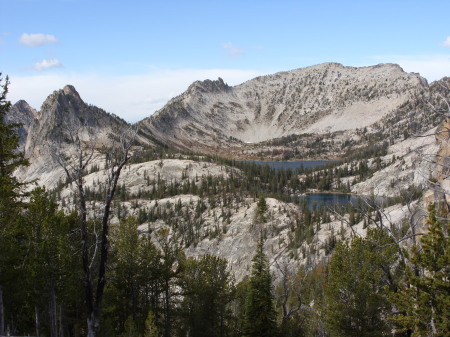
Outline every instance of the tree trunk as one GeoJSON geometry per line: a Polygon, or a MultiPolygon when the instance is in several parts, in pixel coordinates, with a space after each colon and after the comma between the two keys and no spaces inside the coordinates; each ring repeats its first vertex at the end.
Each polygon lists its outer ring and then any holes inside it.
{"type": "Polygon", "coordinates": [[[5,335],[5,328],[4,313],[3,296],[3,288],[0,284],[0,335],[5,335]]]}
{"type": "Polygon", "coordinates": [[[87,325],[88,329],[87,333],[87,337],[96,337],[98,332],[99,324],[99,319],[95,313],[96,312],[91,312],[88,317],[87,320],[87,325]]]}
{"type": "Polygon", "coordinates": [[[51,281],[51,284],[49,292],[49,310],[50,330],[50,336],[52,337],[56,337],[58,336],[57,331],[57,325],[56,296],[53,281],[51,281]]]}
{"type": "Polygon", "coordinates": [[[136,131],[132,129],[117,133],[111,137],[112,143],[106,159],[106,166],[109,171],[105,188],[105,204],[101,223],[102,229],[100,247],[100,255],[97,273],[92,269],[92,263],[96,258],[98,241],[96,237],[94,254],[90,255],[90,249],[86,198],[84,187],[83,175],[94,156],[97,142],[91,138],[86,147],[80,135],[86,130],[91,137],[91,129],[80,121],[67,130],[67,137],[76,148],[73,159],[77,159],[75,163],[70,163],[70,158],[68,159],[56,150],[55,154],[57,162],[61,165],[70,181],[76,183],[78,192],[78,203],[80,215],[81,249],[83,272],[83,281],[87,318],[87,337],[94,337],[98,334],[100,325],[100,314],[106,281],[106,272],[108,260],[108,249],[109,219],[112,203],[121,171],[130,157],[129,152],[136,136],[136,131]],[[120,137],[118,142],[114,136],[120,137]]]}
{"type": "Polygon", "coordinates": [[[171,333],[171,329],[170,325],[171,323],[170,310],[170,293],[168,280],[166,278],[165,283],[165,290],[164,288],[165,294],[165,337],[170,337],[171,333]]]}
{"type": "Polygon", "coordinates": [[[59,337],[64,337],[63,320],[62,309],[62,305],[60,305],[59,310],[59,337]]]}
{"type": "Polygon", "coordinates": [[[40,335],[40,326],[39,313],[39,309],[37,305],[35,307],[35,328],[36,336],[39,337],[40,335]]]}

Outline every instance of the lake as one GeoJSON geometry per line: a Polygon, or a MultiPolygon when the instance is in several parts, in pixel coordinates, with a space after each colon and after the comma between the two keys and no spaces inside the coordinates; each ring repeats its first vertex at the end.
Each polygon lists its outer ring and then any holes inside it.
{"type": "Polygon", "coordinates": [[[306,200],[309,209],[314,209],[319,207],[322,205],[326,207],[337,205],[343,205],[351,203],[355,206],[361,201],[362,196],[355,195],[343,193],[307,193],[309,194],[299,196],[300,200],[306,200]]]}
{"type": "MultiPolygon", "coordinates": [[[[361,203],[369,202],[370,204],[374,203],[372,197],[365,195],[359,195],[344,193],[324,193],[318,192],[316,193],[308,193],[304,195],[299,196],[299,200],[306,200],[309,209],[314,209],[319,207],[322,205],[328,207],[335,205],[345,205],[350,203],[354,206],[357,206],[361,203]]],[[[375,199],[375,205],[381,205],[388,201],[386,197],[377,196],[375,199]]]]}
{"type": "Polygon", "coordinates": [[[272,168],[277,169],[288,169],[288,168],[293,170],[299,168],[303,166],[305,168],[313,168],[327,164],[332,162],[334,161],[326,160],[305,160],[303,161],[246,161],[246,162],[259,164],[262,165],[267,165],[272,168]]]}
{"type": "MultiPolygon", "coordinates": [[[[330,207],[334,205],[344,205],[351,203],[356,207],[361,200],[368,197],[366,196],[362,196],[345,193],[319,193],[310,193],[300,196],[299,195],[300,200],[306,200],[309,209],[314,209],[319,207],[322,205],[326,207],[330,207]]],[[[245,161],[262,165],[267,165],[272,168],[277,169],[290,169],[294,170],[301,167],[308,168],[314,168],[334,162],[331,160],[305,160],[303,161],[245,161]]]]}

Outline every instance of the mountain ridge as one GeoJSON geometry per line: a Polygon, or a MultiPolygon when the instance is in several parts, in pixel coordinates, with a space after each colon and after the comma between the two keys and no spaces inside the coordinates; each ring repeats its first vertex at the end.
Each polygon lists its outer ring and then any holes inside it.
{"type": "Polygon", "coordinates": [[[366,67],[348,67],[335,63],[325,63],[319,65],[258,77],[233,87],[226,86],[221,79],[216,81],[195,82],[182,94],[172,99],[161,109],[137,124],[159,140],[181,149],[186,148],[186,144],[200,151],[212,152],[234,146],[241,147],[246,143],[256,143],[293,134],[302,134],[311,132],[322,133],[354,129],[369,126],[376,122],[419,92],[428,90],[428,82],[417,74],[404,72],[400,66],[392,64],[383,64],[366,67]],[[359,121],[353,118],[359,112],[359,121]]]}
{"type": "MultiPolygon", "coordinates": [[[[381,132],[397,141],[402,137],[400,129],[407,130],[413,118],[415,124],[424,124],[421,129],[437,125],[430,120],[424,120],[423,114],[417,108],[419,101],[428,100],[431,93],[439,89],[438,81],[428,85],[427,81],[416,73],[407,73],[397,64],[382,64],[365,67],[347,67],[337,63],[325,63],[257,77],[236,86],[228,86],[222,78],[215,80],[195,81],[181,94],[171,99],[164,107],[135,125],[139,130],[138,143],[153,146],[157,143],[182,150],[202,152],[238,159],[274,159],[305,158],[318,159],[339,158],[351,149],[344,146],[349,143],[364,147],[364,139],[360,135],[362,129],[371,137],[381,132]],[[319,151],[312,147],[319,140],[321,144],[319,151]]],[[[24,124],[20,130],[20,146],[29,158],[40,160],[42,144],[56,141],[62,127],[82,122],[99,131],[104,139],[111,130],[112,125],[130,125],[122,119],[83,101],[74,86],[68,85],[48,96],[38,112],[23,101],[16,102],[8,115],[11,122],[18,121],[24,124]]]]}
{"type": "MultiPolygon", "coordinates": [[[[385,65],[364,68],[363,73],[370,72],[372,77],[364,77],[363,85],[352,83],[347,90],[329,91],[338,79],[355,77],[355,69],[332,63],[309,68],[306,74],[301,68],[303,93],[296,93],[297,75],[292,72],[263,76],[234,87],[228,86],[222,79],[193,82],[184,93],[171,99],[162,112],[146,121],[158,121],[162,126],[156,133],[142,121],[136,125],[140,127],[137,157],[125,167],[121,176],[112,221],[116,223],[128,216],[137,217],[141,233],[156,233],[162,229],[177,237],[190,257],[207,253],[227,258],[237,279],[241,279],[249,268],[259,228],[267,234],[266,250],[271,261],[281,261],[292,266],[311,265],[328,256],[331,239],[350,237],[350,228],[342,229],[342,220],[336,215],[324,220],[322,215],[307,227],[307,210],[292,202],[299,194],[317,190],[305,182],[324,179],[330,171],[329,190],[368,194],[375,193],[390,197],[415,186],[424,187],[433,167],[421,161],[420,152],[428,153],[436,151],[434,136],[415,138],[403,133],[430,130],[440,122],[436,115],[424,113],[420,102],[440,87],[439,83],[429,85],[419,75],[403,73],[399,66],[385,65]],[[380,110],[380,97],[386,93],[394,103],[395,109],[381,112],[381,117],[362,128],[291,135],[295,122],[286,123],[286,118],[276,108],[271,117],[267,104],[256,114],[257,100],[252,105],[236,102],[238,98],[266,100],[278,106],[301,103],[306,106],[304,116],[317,122],[340,115],[342,108],[355,107],[339,96],[343,92],[362,101],[373,103],[380,110]],[[254,174],[254,168],[247,168],[245,172],[215,156],[193,155],[166,148],[168,146],[220,155],[234,146],[235,152],[228,152],[232,158],[247,157],[277,159],[292,152],[294,158],[309,158],[320,155],[325,159],[343,157],[348,161],[333,169],[323,169],[308,176],[294,173],[288,180],[286,173],[263,178],[254,174]],[[273,122],[285,125],[286,136],[251,145],[221,131],[227,131],[227,121],[240,121],[239,111],[244,108],[251,110],[256,121],[267,122],[265,133],[273,122]],[[269,209],[266,222],[259,224],[254,221],[257,211],[257,193],[270,193],[281,198],[267,198],[269,209]],[[326,110],[311,111],[312,105],[329,104],[336,102],[336,115],[326,110]],[[199,114],[193,107],[204,106],[215,108],[199,114]],[[329,103],[320,102],[314,93],[322,93],[329,103]],[[399,87],[389,84],[389,73],[399,83],[399,87]],[[194,138],[185,137],[191,129],[194,133],[194,138]],[[218,126],[208,129],[217,120],[218,126]],[[266,91],[255,90],[268,86],[266,91]],[[303,95],[305,100],[295,100],[303,95]],[[161,145],[151,141],[152,137],[161,145]]],[[[54,143],[70,150],[70,145],[61,136],[61,130],[72,125],[86,124],[96,131],[96,137],[106,140],[115,125],[130,125],[98,108],[84,103],[74,86],[66,86],[48,97],[39,111],[24,113],[30,117],[25,152],[32,165],[17,174],[25,180],[39,178],[38,183],[55,192],[62,207],[68,210],[76,209],[76,196],[70,184],[66,184],[64,171],[54,161],[49,151],[54,143]]],[[[102,154],[94,157],[83,179],[89,204],[89,215],[92,219],[101,206],[102,187],[107,176],[102,154]]],[[[401,224],[405,212],[400,204],[389,209],[395,213],[395,224],[401,224]]],[[[365,230],[361,219],[353,228],[362,234],[365,230]]],[[[304,131],[315,123],[306,120],[302,126],[304,131]]],[[[247,123],[233,124],[245,128],[247,123]]],[[[22,102],[16,108],[29,106],[22,102]]]]}

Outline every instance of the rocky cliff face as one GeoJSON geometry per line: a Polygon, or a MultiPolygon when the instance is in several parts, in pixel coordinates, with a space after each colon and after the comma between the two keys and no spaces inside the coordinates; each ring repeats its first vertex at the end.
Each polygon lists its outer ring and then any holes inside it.
{"type": "Polygon", "coordinates": [[[404,72],[398,65],[388,64],[359,68],[347,67],[334,63],[327,63],[314,66],[257,78],[234,87],[227,86],[222,80],[198,82],[193,83],[185,93],[173,99],[162,109],[140,123],[142,128],[160,140],[180,148],[191,148],[212,151],[216,149],[255,143],[293,134],[326,133],[357,129],[373,125],[428,88],[426,80],[416,74],[404,72]]]}
{"type": "Polygon", "coordinates": [[[19,171],[18,175],[27,180],[38,179],[49,188],[53,188],[64,175],[61,169],[52,156],[52,147],[70,147],[67,137],[67,132],[81,130],[80,137],[87,139],[91,136],[97,138],[99,147],[107,141],[108,135],[116,127],[128,124],[116,116],[108,114],[103,110],[94,106],[86,104],[73,86],[67,85],[63,89],[53,92],[44,102],[38,112],[33,109],[24,101],[20,101],[14,105],[9,113],[10,121],[24,123],[19,130],[21,148],[25,153],[26,158],[31,162],[30,166],[19,171]],[[86,134],[87,130],[93,130],[93,135],[86,134]]]}
{"type": "Polygon", "coordinates": [[[16,128],[19,136],[19,150],[24,151],[29,129],[32,124],[34,124],[38,117],[38,112],[30,106],[29,106],[27,102],[23,100],[20,100],[12,106],[6,115],[5,118],[6,123],[14,124],[17,123],[23,125],[16,128]]]}

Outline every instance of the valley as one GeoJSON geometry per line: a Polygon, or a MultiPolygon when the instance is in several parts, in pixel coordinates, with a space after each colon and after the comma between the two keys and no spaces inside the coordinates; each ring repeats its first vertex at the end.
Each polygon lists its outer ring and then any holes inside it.
{"type": "MultiPolygon", "coordinates": [[[[276,293],[281,292],[300,275],[318,288],[303,296],[303,302],[290,293],[285,296],[301,308],[320,311],[323,299],[323,278],[337,247],[347,240],[369,236],[385,245],[397,244],[396,259],[404,259],[402,251],[412,246],[417,232],[426,232],[427,204],[434,201],[442,206],[442,191],[446,192],[446,175],[437,176],[440,153],[447,153],[448,145],[445,136],[439,137],[450,99],[450,78],[444,78],[430,84],[417,74],[404,72],[398,65],[386,64],[360,68],[346,67],[333,62],[256,78],[234,87],[228,86],[223,80],[195,82],[182,94],[172,99],[159,111],[134,125],[84,102],[74,87],[69,85],[49,95],[38,112],[22,100],[14,104],[5,117],[6,123],[18,123],[18,146],[30,164],[16,169],[13,175],[19,180],[45,187],[50,198],[68,215],[80,211],[80,199],[86,202],[81,211],[90,222],[89,236],[95,243],[88,253],[97,254],[99,224],[107,206],[112,208],[106,220],[111,224],[113,259],[118,258],[116,237],[127,221],[132,221],[140,238],[147,238],[158,249],[179,249],[168,270],[174,270],[188,259],[199,261],[206,255],[223,259],[236,284],[248,281],[255,254],[261,246],[266,257],[276,293]],[[310,204],[304,197],[321,193],[349,202],[310,204]],[[129,152],[112,193],[109,186],[124,148],[129,152]],[[104,200],[111,195],[110,205],[104,200]]],[[[299,309],[298,319],[307,319],[312,325],[309,335],[317,335],[322,319],[318,313],[305,314],[299,309]]],[[[400,265],[390,261],[389,273],[400,265]]],[[[165,311],[156,325],[163,326],[162,322],[165,311]]],[[[141,328],[146,317],[142,316],[139,320],[141,328]]],[[[277,300],[278,310],[284,303],[277,300]]]]}

